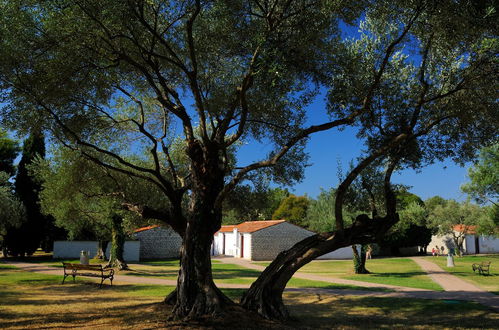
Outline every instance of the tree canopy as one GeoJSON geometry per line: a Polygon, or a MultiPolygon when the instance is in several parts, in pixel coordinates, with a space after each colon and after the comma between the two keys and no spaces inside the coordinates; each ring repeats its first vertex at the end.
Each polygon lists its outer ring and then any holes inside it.
{"type": "Polygon", "coordinates": [[[484,148],[480,151],[479,158],[475,165],[468,170],[468,175],[470,182],[463,185],[462,188],[463,192],[468,194],[478,202],[481,203],[489,202],[495,204],[496,207],[499,207],[498,203],[499,195],[499,142],[497,144],[484,148]]]}

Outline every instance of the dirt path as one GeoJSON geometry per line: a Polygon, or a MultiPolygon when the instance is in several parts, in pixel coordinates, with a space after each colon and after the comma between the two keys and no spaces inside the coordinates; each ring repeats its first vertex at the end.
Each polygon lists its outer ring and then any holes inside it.
{"type": "MultiPolygon", "coordinates": [[[[303,288],[286,288],[286,292],[303,292],[330,295],[337,295],[342,296],[346,295],[380,297],[411,298],[445,300],[457,300],[474,301],[493,308],[499,311],[499,298],[492,294],[479,289],[481,291],[461,291],[457,289],[444,292],[440,292],[427,290],[385,285],[366,282],[336,279],[305,273],[296,273],[294,277],[298,278],[328,282],[332,283],[352,285],[374,288],[388,288],[396,291],[393,292],[383,292],[359,290],[341,289],[303,288]]],[[[115,275],[113,283],[119,284],[124,283],[158,285],[167,285],[172,286],[176,285],[176,281],[156,278],[124,275],[115,275]]],[[[54,275],[61,275],[63,269],[42,264],[8,261],[2,261],[2,263],[20,268],[25,271],[54,275]]],[[[257,270],[263,270],[264,266],[255,265],[250,262],[236,258],[216,258],[222,262],[230,263],[257,270]]],[[[240,284],[219,283],[217,287],[224,288],[246,289],[250,285],[240,284]]],[[[428,271],[431,276],[442,273],[446,273],[442,270],[434,269],[428,271]]],[[[443,281],[452,280],[452,278],[439,277],[443,281]]],[[[419,265],[421,260],[415,260],[419,265]]],[[[454,278],[455,276],[448,274],[454,278]]]]}

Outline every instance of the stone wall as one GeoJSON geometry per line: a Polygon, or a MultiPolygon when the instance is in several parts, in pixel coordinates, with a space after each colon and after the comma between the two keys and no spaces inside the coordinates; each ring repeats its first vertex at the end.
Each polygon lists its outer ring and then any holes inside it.
{"type": "Polygon", "coordinates": [[[182,240],[180,236],[170,228],[158,227],[142,231],[134,234],[134,237],[140,241],[140,259],[154,259],[177,258],[180,256],[180,251],[182,240]]]}
{"type": "Polygon", "coordinates": [[[251,244],[251,260],[272,260],[282,251],[290,248],[299,241],[314,234],[307,230],[289,223],[285,222],[272,226],[268,227],[252,233],[251,244]]]}

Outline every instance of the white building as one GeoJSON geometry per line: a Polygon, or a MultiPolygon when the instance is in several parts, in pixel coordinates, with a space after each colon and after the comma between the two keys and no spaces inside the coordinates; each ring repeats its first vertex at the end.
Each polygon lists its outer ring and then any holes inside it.
{"type": "MultiPolygon", "coordinates": [[[[225,255],[252,260],[273,260],[281,251],[289,249],[295,244],[305,238],[314,235],[314,233],[295,225],[289,223],[284,220],[269,220],[267,221],[249,221],[236,225],[224,226],[215,234],[212,249],[212,255],[225,255]]],[[[352,258],[352,251],[351,247],[345,247],[320,257],[319,259],[348,259],[352,258]]]]}
{"type": "MultiPolygon", "coordinates": [[[[490,236],[488,237],[475,234],[474,230],[472,228],[465,236],[463,244],[463,254],[478,254],[499,253],[499,238],[490,236]]],[[[451,234],[441,236],[433,235],[428,249],[429,251],[436,246],[444,246],[445,250],[447,254],[450,248],[456,248],[451,234]]],[[[463,231],[460,225],[454,226],[454,232],[459,233],[463,231]]]]}
{"type": "MultiPolygon", "coordinates": [[[[76,259],[80,258],[81,251],[88,251],[91,258],[95,256],[97,252],[98,248],[98,241],[54,241],[53,248],[53,259],[76,259]]],[[[140,242],[136,241],[125,241],[123,255],[124,261],[128,262],[132,262],[139,261],[140,242]]],[[[111,242],[109,242],[106,252],[106,256],[109,257],[110,255],[111,242]]]]}

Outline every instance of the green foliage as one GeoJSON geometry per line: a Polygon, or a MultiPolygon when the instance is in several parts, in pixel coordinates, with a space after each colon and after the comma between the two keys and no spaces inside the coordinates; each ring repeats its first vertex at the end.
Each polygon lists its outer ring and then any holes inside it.
{"type": "Polygon", "coordinates": [[[332,87],[329,91],[329,111],[339,118],[363,109],[366,105],[363,90],[368,92],[377,72],[382,73],[380,77],[381,83],[369,107],[359,118],[359,137],[365,139],[368,150],[375,150],[394,137],[404,132],[413,132],[419,136],[406,142],[401,148],[392,151],[390,155],[402,158],[399,166],[417,168],[429,163],[449,157],[460,163],[473,159],[476,148],[496,140],[499,123],[497,113],[497,64],[497,9],[490,15],[484,8],[478,9],[471,3],[440,1],[434,4],[414,2],[394,3],[379,2],[367,8],[365,17],[360,24],[360,36],[343,40],[342,45],[346,51],[339,54],[332,79],[332,87]],[[393,49],[393,54],[387,54],[386,49],[393,49]],[[414,16],[420,9],[422,14],[414,16]]]}
{"type": "Polygon", "coordinates": [[[0,172],[0,246],[4,246],[3,240],[8,230],[19,228],[26,219],[26,211],[24,206],[14,193],[11,185],[8,180],[10,175],[4,172],[0,172]]]}
{"type": "Polygon", "coordinates": [[[11,176],[15,173],[15,167],[13,163],[17,155],[20,150],[18,145],[16,141],[9,138],[8,137],[7,133],[0,129],[0,172],[4,172],[11,176]]]}
{"type": "Polygon", "coordinates": [[[317,198],[318,199],[311,199],[309,205],[307,209],[307,215],[306,220],[308,229],[317,232],[328,232],[333,230],[334,225],[335,221],[334,213],[335,189],[325,190],[321,189],[321,191],[317,198]]]}
{"type": "Polygon", "coordinates": [[[132,213],[124,210],[122,204],[131,200],[136,202],[147,199],[150,205],[157,206],[165,202],[161,193],[144,185],[142,181],[109,171],[82,157],[80,153],[64,148],[52,150],[52,157],[48,160],[38,159],[35,166],[30,169],[43,181],[43,189],[41,193],[41,203],[43,212],[52,215],[56,220],[57,225],[66,229],[71,239],[80,238],[106,240],[111,239],[112,220],[115,215],[122,215],[125,220],[124,225],[126,231],[130,232],[137,224],[145,221],[138,218],[132,213]]]}
{"type": "Polygon", "coordinates": [[[224,205],[223,224],[237,224],[245,221],[260,220],[268,220],[272,219],[272,215],[281,203],[281,201],[289,195],[289,191],[278,188],[257,187],[253,188],[247,185],[243,185],[235,188],[227,198],[224,205]]]}
{"type": "Polygon", "coordinates": [[[307,211],[310,201],[306,196],[300,196],[290,195],[282,200],[281,204],[278,207],[273,214],[273,219],[284,219],[298,226],[307,228],[308,225],[306,221],[307,211]]]}
{"type": "Polygon", "coordinates": [[[495,203],[497,208],[499,196],[499,143],[496,144],[489,147],[483,148],[480,152],[479,159],[472,168],[469,168],[468,173],[471,182],[465,184],[461,187],[462,191],[468,194],[478,202],[483,203],[488,202],[495,203]]]}
{"type": "Polygon", "coordinates": [[[412,247],[417,246],[426,247],[431,241],[432,232],[433,232],[428,223],[428,212],[422,200],[416,195],[404,190],[401,191],[397,192],[397,198],[398,202],[397,206],[399,211],[400,221],[392,227],[387,235],[385,236],[380,244],[385,247],[390,247],[394,253],[398,253],[398,249],[402,247],[412,247]]]}

